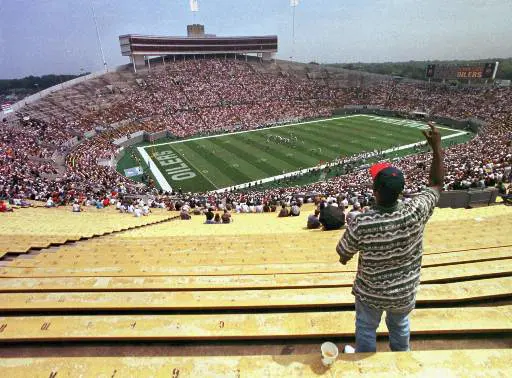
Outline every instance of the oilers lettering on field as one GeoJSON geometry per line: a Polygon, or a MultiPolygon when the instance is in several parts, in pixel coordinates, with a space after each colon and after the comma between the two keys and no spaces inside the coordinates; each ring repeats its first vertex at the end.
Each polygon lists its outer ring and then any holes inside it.
{"type": "Polygon", "coordinates": [[[196,175],[188,165],[172,151],[164,151],[162,152],[158,152],[153,155],[159,163],[164,169],[167,174],[170,175],[170,179],[173,181],[181,181],[190,179],[196,177],[196,175]]]}

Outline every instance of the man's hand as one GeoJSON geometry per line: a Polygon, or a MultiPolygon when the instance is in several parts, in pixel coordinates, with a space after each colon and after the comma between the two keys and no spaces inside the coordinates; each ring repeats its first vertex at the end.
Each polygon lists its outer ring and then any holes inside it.
{"type": "Polygon", "coordinates": [[[441,145],[441,136],[439,130],[435,127],[435,123],[431,120],[428,124],[430,128],[428,131],[422,130],[422,132],[431,148],[435,151],[439,150],[439,149],[441,145]]]}
{"type": "Polygon", "coordinates": [[[430,128],[428,131],[422,130],[424,135],[432,149],[433,155],[432,164],[430,170],[429,182],[429,186],[435,188],[439,191],[442,188],[444,180],[444,176],[443,155],[441,147],[441,137],[438,129],[435,127],[434,122],[429,122],[428,124],[430,128]]]}

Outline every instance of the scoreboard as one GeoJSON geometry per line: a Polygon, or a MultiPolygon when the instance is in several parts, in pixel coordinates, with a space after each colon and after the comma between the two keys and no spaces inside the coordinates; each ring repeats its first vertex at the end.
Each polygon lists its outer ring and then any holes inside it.
{"type": "Polygon", "coordinates": [[[466,80],[479,79],[493,79],[495,78],[499,62],[492,63],[488,63],[465,65],[453,65],[433,64],[429,64],[426,69],[426,77],[430,79],[466,80]]]}

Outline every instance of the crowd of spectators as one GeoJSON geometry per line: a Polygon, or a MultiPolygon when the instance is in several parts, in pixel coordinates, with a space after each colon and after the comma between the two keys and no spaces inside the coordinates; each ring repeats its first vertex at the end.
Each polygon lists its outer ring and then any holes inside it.
{"type": "MultiPolygon", "coordinates": [[[[372,197],[371,180],[366,171],[357,171],[312,184],[297,187],[214,194],[163,196],[154,189],[136,183],[117,173],[115,168],[98,163],[110,160],[119,152],[114,140],[140,130],[151,132],[166,131],[178,138],[258,128],[275,123],[327,116],[335,109],[346,105],[365,104],[405,112],[418,111],[454,119],[479,118],[487,123],[469,143],[447,147],[445,159],[446,168],[445,189],[481,188],[511,181],[512,88],[456,88],[448,86],[386,81],[362,87],[338,88],[327,80],[320,81],[281,72],[260,72],[245,62],[209,59],[176,62],[149,73],[141,84],[125,89],[121,100],[104,109],[91,111],[86,114],[53,118],[43,121],[20,113],[18,125],[0,127],[0,198],[46,200],[50,197],[58,204],[88,199],[94,202],[114,193],[125,194],[154,194],[167,208],[175,208],[179,202],[202,201],[203,205],[222,210],[229,204],[234,210],[278,206],[283,201],[291,204],[293,198],[319,193],[336,197],[342,196],[352,204],[367,205],[372,197]],[[65,156],[65,169],[58,170],[52,159],[56,155],[65,156]],[[84,133],[100,126],[104,129],[89,140],[83,137],[84,133]],[[77,146],[69,147],[68,140],[78,136],[81,140],[77,146]],[[114,122],[127,121],[122,127],[110,127],[114,122]]],[[[419,154],[400,159],[396,164],[406,175],[405,195],[413,194],[426,184],[429,154],[419,154]]]]}

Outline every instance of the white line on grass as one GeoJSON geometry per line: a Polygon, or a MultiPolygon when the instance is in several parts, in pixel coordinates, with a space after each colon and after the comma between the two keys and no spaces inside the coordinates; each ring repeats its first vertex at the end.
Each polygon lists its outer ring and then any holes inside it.
{"type": "Polygon", "coordinates": [[[211,178],[208,177],[200,170],[193,164],[192,164],[191,160],[187,159],[183,153],[175,150],[172,150],[181,156],[182,160],[186,161],[196,172],[207,180],[214,188],[218,189],[218,186],[209,179],[211,178]]]}
{"type": "Polygon", "coordinates": [[[146,151],[145,151],[144,147],[137,147],[137,149],[139,153],[142,157],[150,169],[156,179],[162,190],[169,192],[173,192],[171,187],[157,166],[146,151]]]}
{"type": "MultiPolygon", "coordinates": [[[[249,186],[249,184],[252,186],[260,182],[265,183],[299,174],[306,174],[309,170],[314,168],[323,169],[328,166],[325,164],[323,165],[317,166],[304,169],[275,176],[253,181],[224,188],[216,190],[215,192],[220,193],[232,188],[240,189],[241,188],[245,188],[249,186]]],[[[394,149],[393,148],[383,151],[383,153],[387,153],[402,150],[416,146],[421,146],[426,144],[426,141],[423,141],[401,146],[394,149]]],[[[443,140],[449,139],[464,135],[467,133],[465,132],[461,132],[449,135],[441,138],[443,140]]]]}

